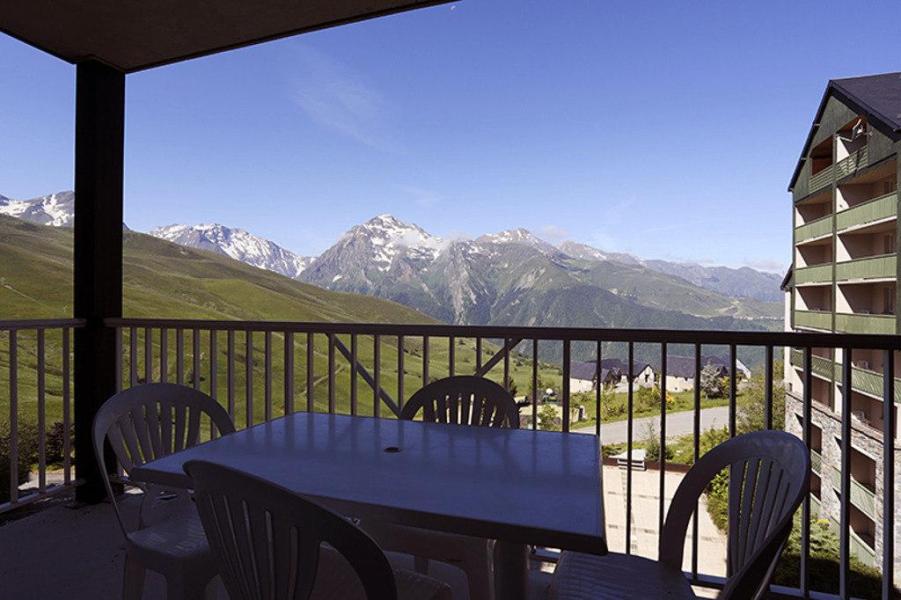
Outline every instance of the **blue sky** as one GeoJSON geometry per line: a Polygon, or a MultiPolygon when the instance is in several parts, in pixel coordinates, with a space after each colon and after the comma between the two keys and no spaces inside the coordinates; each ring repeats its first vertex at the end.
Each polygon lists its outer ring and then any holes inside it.
{"type": "MultiPolygon", "coordinates": [[[[790,262],[790,201],[786,186],[827,79],[901,70],[897,24],[901,19],[901,2],[867,2],[865,11],[850,2],[606,2],[599,0],[467,0],[452,4],[325,31],[131,75],[127,80],[126,223],[139,231],[170,223],[216,222],[245,228],[303,254],[319,253],[349,227],[379,213],[389,212],[443,236],[468,236],[522,226],[555,243],[565,238],[648,257],[779,269],[790,262]]],[[[74,68],[0,34],[0,194],[20,199],[72,188],[74,68]]]]}

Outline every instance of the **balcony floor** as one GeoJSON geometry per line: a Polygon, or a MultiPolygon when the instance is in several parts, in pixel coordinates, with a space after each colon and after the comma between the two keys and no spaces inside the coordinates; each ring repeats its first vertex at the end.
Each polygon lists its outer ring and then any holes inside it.
{"type": "MultiPolygon", "coordinates": [[[[17,518],[15,514],[0,526],[0,577],[4,597],[52,599],[56,598],[81,599],[118,598],[121,592],[121,576],[124,546],[111,506],[107,503],[76,509],[69,508],[63,500],[55,500],[56,504],[17,518]]],[[[633,502],[632,547],[634,554],[656,557],[659,471],[633,471],[633,502]]],[[[611,551],[623,552],[625,540],[625,472],[615,467],[604,467],[604,480],[608,541],[611,551]]],[[[699,570],[704,573],[722,575],[725,570],[725,538],[716,530],[702,506],[700,524],[699,570]]],[[[464,574],[452,567],[432,562],[431,574],[452,584],[455,599],[467,599],[464,574]]],[[[551,565],[545,565],[543,570],[536,568],[530,573],[530,600],[545,599],[551,565]]],[[[144,599],[165,598],[163,577],[148,572],[144,599]]],[[[682,477],[681,473],[667,472],[667,504],[682,477]]],[[[138,496],[123,501],[127,511],[134,513],[138,503],[138,496]]],[[[413,566],[408,557],[392,556],[393,562],[408,568],[413,566]]],[[[228,598],[220,586],[218,598],[228,598]]],[[[686,554],[686,567],[690,558],[690,549],[686,554]]]]}

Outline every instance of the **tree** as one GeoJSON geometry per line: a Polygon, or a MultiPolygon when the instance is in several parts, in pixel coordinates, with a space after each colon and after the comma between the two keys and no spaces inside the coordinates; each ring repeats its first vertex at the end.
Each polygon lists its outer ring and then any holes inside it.
{"type": "MultiPolygon", "coordinates": [[[[747,432],[765,429],[766,386],[763,375],[752,376],[748,383],[738,407],[737,418],[737,425],[739,433],[747,432]]],[[[785,390],[781,383],[781,362],[778,366],[774,366],[772,395],[772,428],[780,430],[784,429],[785,415],[785,390]]]]}
{"type": "Polygon", "coordinates": [[[725,393],[725,387],[723,378],[719,367],[712,364],[708,364],[703,367],[700,374],[700,388],[708,398],[721,398],[725,393]]]}
{"type": "Polygon", "coordinates": [[[558,416],[555,406],[550,404],[545,404],[539,409],[538,416],[541,429],[549,431],[560,431],[561,427],[561,420],[558,416]]]}

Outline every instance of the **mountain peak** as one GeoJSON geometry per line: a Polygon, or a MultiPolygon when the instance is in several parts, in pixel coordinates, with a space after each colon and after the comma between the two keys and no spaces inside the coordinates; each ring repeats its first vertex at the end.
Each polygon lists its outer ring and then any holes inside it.
{"type": "Polygon", "coordinates": [[[37,224],[59,227],[72,227],[74,220],[74,191],[64,191],[27,200],[15,200],[0,196],[0,214],[14,217],[37,224]]]}
{"type": "Polygon", "coordinates": [[[216,223],[208,223],[193,225],[175,224],[151,230],[150,235],[178,244],[225,255],[256,267],[268,270],[296,279],[313,260],[308,257],[303,257],[287,250],[270,241],[253,235],[242,229],[232,228],[216,223]]]}

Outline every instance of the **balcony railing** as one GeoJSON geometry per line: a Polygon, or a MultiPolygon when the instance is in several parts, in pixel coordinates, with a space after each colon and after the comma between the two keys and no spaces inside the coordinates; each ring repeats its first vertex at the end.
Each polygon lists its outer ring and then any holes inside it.
{"type": "Polygon", "coordinates": [[[856,280],[896,278],[897,274],[897,255],[891,254],[864,258],[836,263],[836,281],[852,281],[856,280]]]}
{"type": "Polygon", "coordinates": [[[868,146],[865,145],[851,153],[846,157],[836,163],[834,171],[835,179],[839,180],[867,166],[869,161],[868,150],[868,146]]]}
{"type": "MultiPolygon", "coordinates": [[[[881,398],[884,391],[883,374],[864,368],[853,366],[852,371],[852,390],[876,397],[881,398]]],[[[812,370],[813,374],[831,381],[840,381],[842,376],[840,363],[835,362],[829,358],[812,355],[812,370]]],[[[803,351],[794,348],[791,353],[791,361],[793,366],[801,368],[803,364],[803,351]]],[[[894,396],[895,403],[901,405],[901,378],[895,377],[894,396]]]]}
{"type": "Polygon", "coordinates": [[[6,471],[8,479],[0,483],[0,513],[19,506],[37,501],[63,490],[75,482],[73,470],[72,367],[72,331],[84,325],[83,321],[71,319],[0,321],[0,409],[0,456],[0,460],[7,460],[6,471]]]}
{"type": "MultiPolygon", "coordinates": [[[[586,426],[575,423],[570,382],[572,360],[591,361],[598,367],[605,357],[618,356],[632,366],[638,356],[659,366],[660,399],[666,398],[666,359],[669,353],[695,356],[695,381],[700,381],[701,357],[718,345],[735,373],[740,350],[763,358],[756,370],[763,380],[761,427],[774,427],[775,358],[779,347],[803,347],[801,359],[813,363],[812,349],[824,347],[880,350],[888,356],[898,348],[897,339],[886,336],[857,336],[813,333],[593,329],[581,328],[475,327],[469,326],[115,319],[105,323],[116,330],[119,360],[116,371],[120,389],[150,381],[171,381],[193,386],[213,396],[224,406],[240,429],[295,411],[316,411],[394,418],[412,393],[427,381],[451,374],[478,374],[519,389],[532,409],[520,426],[532,428],[543,426],[536,392],[551,378],[560,390],[557,429],[605,438],[608,425],[601,420],[605,403],[613,401],[596,388],[577,399],[588,408],[586,426]]],[[[60,410],[68,414],[68,338],[77,321],[0,324],[0,331],[6,332],[11,377],[1,387],[10,391],[13,447],[21,442],[22,425],[33,417],[45,428],[49,423],[49,402],[40,396],[62,393],[60,410]],[[56,327],[62,344],[59,361],[41,360],[41,347],[50,354],[50,327],[56,327]],[[44,385],[31,389],[20,373],[33,367],[44,385]],[[42,346],[39,331],[45,331],[42,346]]],[[[662,449],[650,475],[658,479],[660,494],[653,513],[634,514],[638,495],[631,470],[624,471],[624,521],[608,525],[624,533],[623,547],[611,550],[633,552],[632,526],[637,520],[662,527],[667,498],[675,490],[667,476],[673,469],[665,451],[673,433],[667,431],[667,401],[659,400],[655,410],[662,415],[656,441],[662,449]]],[[[870,511],[869,499],[881,504],[892,499],[867,495],[850,477],[851,446],[842,449],[839,486],[853,505],[870,511]]],[[[803,503],[800,570],[796,593],[810,594],[810,501],[803,503]]],[[[687,574],[699,585],[721,585],[722,579],[699,570],[699,523],[693,521],[687,574]]],[[[732,377],[726,389],[726,433],[736,436],[744,426],[739,405],[740,386],[732,377]]],[[[691,393],[690,460],[696,460],[701,454],[702,393],[697,386],[691,393]]],[[[646,432],[635,430],[636,390],[630,385],[625,395],[626,451],[645,441],[646,432]]],[[[809,385],[803,392],[803,425],[795,433],[810,443],[812,400],[809,385]]],[[[844,560],[838,568],[847,573],[850,569],[851,528],[848,520],[839,527],[844,560]]],[[[15,499],[3,506],[4,510],[20,505],[25,494],[38,498],[49,492],[49,481],[31,492],[16,483],[15,499]]],[[[894,513],[876,507],[887,533],[894,531],[894,513]]],[[[885,434],[883,442],[889,462],[894,460],[893,436],[885,434]]],[[[75,483],[66,449],[65,482],[75,483]]],[[[39,458],[38,472],[51,473],[47,457],[39,458]]],[[[850,414],[851,395],[842,395],[843,414],[850,414]]],[[[847,437],[853,441],[850,420],[844,421],[847,437]]],[[[884,383],[894,393],[894,378],[884,383]]],[[[71,444],[71,432],[66,425],[66,443],[71,444]]],[[[890,555],[886,574],[893,578],[890,555]]],[[[211,438],[216,432],[204,426],[211,438]]]]}
{"type": "Polygon", "coordinates": [[[829,214],[799,226],[795,228],[794,239],[796,245],[806,241],[828,235],[832,233],[833,221],[832,222],[833,215],[829,214]]]}
{"type": "Polygon", "coordinates": [[[836,313],[836,318],[835,327],[836,331],[857,334],[896,334],[896,315],[836,313]]]}
{"type": "Polygon", "coordinates": [[[824,283],[832,281],[832,273],[833,267],[832,263],[825,264],[798,268],[794,272],[794,278],[795,284],[800,285],[808,283],[824,283]]]}
{"type": "MultiPolygon", "coordinates": [[[[858,481],[852,475],[851,480],[851,490],[850,499],[852,504],[871,519],[876,519],[876,494],[866,486],[858,481]]],[[[816,464],[814,472],[821,476],[821,479],[827,479],[838,493],[841,489],[841,471],[832,464],[825,464],[826,474],[823,473],[824,466],[824,462],[820,453],[811,451],[811,455],[812,469],[814,464],[816,464]]]]}
{"type": "Polygon", "coordinates": [[[804,310],[794,310],[794,326],[797,327],[817,329],[829,332],[832,328],[832,313],[828,311],[804,310]]]}
{"type": "Polygon", "coordinates": [[[835,165],[833,164],[810,176],[808,187],[808,193],[813,193],[832,184],[834,175],[835,165]]]}
{"type": "Polygon", "coordinates": [[[845,230],[849,228],[868,224],[897,216],[897,191],[886,195],[872,199],[860,204],[836,213],[836,226],[839,231],[845,230]]]}

